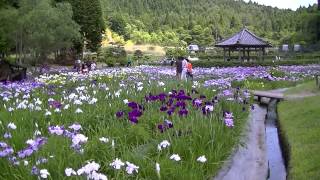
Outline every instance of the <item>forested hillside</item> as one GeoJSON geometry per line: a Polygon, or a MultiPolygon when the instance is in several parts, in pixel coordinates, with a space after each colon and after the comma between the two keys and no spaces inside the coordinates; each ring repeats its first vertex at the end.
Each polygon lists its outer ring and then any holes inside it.
{"type": "Polygon", "coordinates": [[[138,43],[152,43],[168,45],[184,43],[197,43],[203,45],[209,45],[239,30],[246,25],[250,30],[274,43],[316,43],[319,39],[319,22],[320,17],[316,5],[306,8],[301,8],[296,11],[279,9],[260,5],[251,2],[247,3],[241,0],[237,1],[231,0],[129,0],[101,0],[103,11],[111,29],[122,35],[127,39],[131,39],[138,43]]]}

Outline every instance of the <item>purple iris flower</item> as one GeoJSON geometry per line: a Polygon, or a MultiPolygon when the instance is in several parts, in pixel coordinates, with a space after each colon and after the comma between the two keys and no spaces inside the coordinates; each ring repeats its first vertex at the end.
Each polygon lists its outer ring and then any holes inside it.
{"type": "Polygon", "coordinates": [[[123,111],[118,111],[116,114],[117,117],[119,118],[123,117],[124,113],[123,111]]]}
{"type": "Polygon", "coordinates": [[[63,106],[62,105],[59,101],[53,101],[49,102],[49,104],[52,108],[59,109],[63,106]]]}
{"type": "Polygon", "coordinates": [[[136,109],[132,110],[132,111],[128,113],[129,117],[134,117],[132,116],[137,117],[138,117],[142,116],[142,112],[140,110],[136,109]]]}
{"type": "Polygon", "coordinates": [[[19,165],[20,163],[15,156],[11,156],[13,157],[9,157],[8,160],[14,165],[19,165]]]}
{"type": "Polygon", "coordinates": [[[202,106],[202,100],[200,99],[194,99],[193,102],[193,106],[194,106],[198,108],[202,106]]]}
{"type": "Polygon", "coordinates": [[[140,106],[135,102],[129,102],[128,104],[128,108],[129,107],[133,109],[136,109],[140,106]]]}
{"type": "Polygon", "coordinates": [[[4,135],[5,140],[6,139],[8,139],[12,138],[12,136],[10,132],[6,132],[4,135]]]}
{"type": "Polygon", "coordinates": [[[175,103],[177,104],[174,106],[179,107],[183,107],[183,109],[186,105],[187,104],[183,101],[179,101],[175,103]]]}
{"type": "Polygon", "coordinates": [[[18,152],[18,157],[22,159],[23,159],[32,155],[33,151],[34,153],[33,149],[28,147],[29,148],[27,148],[23,150],[18,152]]]}
{"type": "Polygon", "coordinates": [[[172,106],[172,105],[174,101],[173,99],[169,99],[168,103],[167,101],[167,106],[172,106]]]}
{"type": "Polygon", "coordinates": [[[170,116],[174,113],[175,109],[173,106],[172,108],[170,108],[167,112],[168,115],[170,116]]]}
{"type": "Polygon", "coordinates": [[[167,106],[164,105],[160,107],[160,111],[162,111],[163,112],[168,110],[167,106]]]}
{"type": "Polygon", "coordinates": [[[188,110],[186,109],[180,109],[179,111],[179,115],[182,116],[187,116],[188,114],[188,110]]]}
{"type": "Polygon", "coordinates": [[[167,120],[164,121],[165,126],[169,128],[173,128],[173,123],[171,121],[167,120]]]}
{"type": "Polygon", "coordinates": [[[39,169],[35,166],[33,166],[31,172],[32,175],[38,175],[40,173],[39,169]]]}
{"type": "Polygon", "coordinates": [[[158,128],[162,134],[164,132],[165,128],[163,124],[158,124],[158,128]]]}
{"type": "Polygon", "coordinates": [[[5,148],[9,146],[4,142],[0,142],[0,148],[5,148]]]}
{"type": "Polygon", "coordinates": [[[14,153],[14,152],[13,148],[9,147],[7,147],[1,151],[0,152],[0,157],[5,157],[14,153]]]}
{"type": "Polygon", "coordinates": [[[134,124],[137,124],[138,122],[138,120],[136,116],[129,116],[129,120],[134,124]]]}
{"type": "Polygon", "coordinates": [[[158,96],[160,101],[165,101],[165,100],[167,96],[165,93],[160,93],[158,96]]]}
{"type": "Polygon", "coordinates": [[[200,99],[206,99],[206,96],[204,95],[200,95],[200,99]]]}

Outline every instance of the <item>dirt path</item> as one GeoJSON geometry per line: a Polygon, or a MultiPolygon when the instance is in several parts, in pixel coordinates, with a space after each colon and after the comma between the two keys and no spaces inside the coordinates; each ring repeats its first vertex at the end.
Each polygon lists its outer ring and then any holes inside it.
{"type": "Polygon", "coordinates": [[[255,104],[255,110],[252,111],[249,117],[249,120],[247,128],[245,131],[246,133],[246,138],[242,140],[245,141],[245,145],[238,148],[233,156],[226,162],[224,166],[220,171],[218,175],[213,180],[262,180],[267,179],[268,173],[268,161],[266,155],[265,125],[266,108],[263,108],[255,104]]]}

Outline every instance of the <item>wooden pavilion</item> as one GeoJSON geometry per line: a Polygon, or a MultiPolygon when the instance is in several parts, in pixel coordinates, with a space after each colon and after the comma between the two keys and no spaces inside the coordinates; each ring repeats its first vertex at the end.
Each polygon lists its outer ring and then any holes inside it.
{"type": "Polygon", "coordinates": [[[260,55],[260,59],[261,57],[264,61],[265,52],[266,48],[271,47],[272,47],[271,44],[249,31],[247,28],[243,28],[241,31],[234,35],[228,38],[223,40],[214,46],[218,47],[223,48],[224,52],[224,60],[226,60],[226,52],[228,51],[229,60],[231,57],[230,53],[236,51],[240,52],[239,53],[239,60],[243,60],[246,59],[250,60],[250,52],[253,51],[258,52],[260,55]],[[246,58],[246,54],[247,52],[247,56],[246,58]],[[262,57],[261,55],[262,52],[262,57]]]}

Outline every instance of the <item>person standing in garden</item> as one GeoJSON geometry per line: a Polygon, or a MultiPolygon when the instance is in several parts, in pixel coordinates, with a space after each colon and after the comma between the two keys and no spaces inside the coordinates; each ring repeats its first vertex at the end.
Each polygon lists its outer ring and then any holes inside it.
{"type": "Polygon", "coordinates": [[[193,69],[192,71],[192,65],[189,59],[187,59],[187,77],[188,77],[192,78],[190,79],[193,80],[193,71],[192,73],[193,69]]]}
{"type": "Polygon", "coordinates": [[[187,65],[188,67],[188,63],[186,59],[187,58],[183,58],[182,63],[182,67],[181,80],[186,81],[187,81],[187,76],[186,78],[187,72],[187,68],[188,70],[187,65]]]}
{"type": "Polygon", "coordinates": [[[131,66],[131,62],[132,64],[130,56],[128,56],[127,67],[131,66]]]}
{"type": "Polygon", "coordinates": [[[179,56],[176,62],[176,76],[177,80],[180,80],[181,79],[182,69],[183,69],[182,66],[182,58],[180,57],[179,56]]]}

